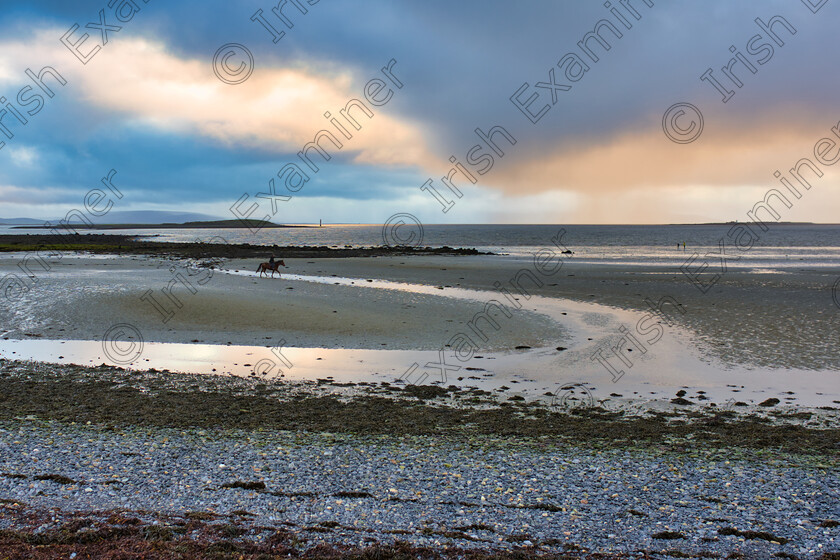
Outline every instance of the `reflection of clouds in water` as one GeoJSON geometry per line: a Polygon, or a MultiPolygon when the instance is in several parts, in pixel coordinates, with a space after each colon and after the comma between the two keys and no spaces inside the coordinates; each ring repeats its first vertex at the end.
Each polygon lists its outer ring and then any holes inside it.
{"type": "MultiPolygon", "coordinates": [[[[770,371],[755,375],[743,370],[723,373],[718,369],[708,370],[696,379],[688,379],[682,374],[660,380],[652,379],[644,369],[635,370],[623,379],[620,387],[582,367],[558,369],[551,352],[537,349],[528,352],[484,353],[484,359],[472,361],[470,366],[479,366],[487,371],[461,379],[453,378],[447,382],[462,387],[472,387],[493,391],[504,385],[529,399],[538,398],[547,403],[553,400],[544,393],[560,390],[556,398],[562,399],[563,388],[575,385],[576,392],[565,400],[570,407],[603,400],[609,409],[632,407],[635,400],[644,403],[659,401],[662,410],[673,406],[668,403],[678,389],[685,386],[690,395],[702,388],[710,402],[721,404],[734,395],[727,384],[736,381],[746,387],[738,394],[740,399],[754,406],[769,397],[784,399],[789,396],[781,391],[795,390],[798,405],[811,406],[830,406],[832,400],[838,399],[837,391],[826,387],[824,372],[770,371]],[[583,387],[574,378],[588,380],[583,387]],[[621,393],[623,397],[606,396],[612,392],[621,393]],[[564,382],[563,376],[575,377],[564,382]],[[519,382],[514,387],[510,385],[512,380],[519,382]]],[[[281,367],[285,380],[311,380],[330,378],[336,382],[394,382],[404,371],[407,363],[424,363],[433,357],[434,352],[411,350],[327,349],[322,348],[282,348],[283,355],[294,367],[281,367]]],[[[153,369],[198,374],[233,375],[258,379],[273,379],[279,377],[279,369],[268,376],[251,376],[255,365],[262,360],[278,360],[270,347],[146,342],[140,360],[127,366],[131,369],[153,369]]],[[[100,341],[0,340],[0,358],[95,366],[109,362],[100,341]]],[[[509,391],[499,395],[510,396],[509,391]]]]}
{"type": "MultiPolygon", "coordinates": [[[[485,353],[488,360],[478,360],[468,364],[492,371],[496,385],[503,385],[514,374],[524,374],[535,382],[518,384],[536,396],[555,390],[558,384],[571,378],[587,380],[606,394],[613,390],[609,377],[590,357],[596,345],[618,342],[617,326],[634,326],[640,314],[596,304],[533,295],[526,305],[560,322],[572,340],[555,340],[546,348],[506,355],[485,353]],[[561,353],[554,350],[558,344],[569,348],[561,353]]],[[[95,303],[116,293],[137,299],[144,289],[159,287],[172,276],[164,266],[157,270],[158,260],[141,258],[140,263],[92,264],[90,268],[77,265],[54,267],[58,275],[45,275],[40,283],[19,305],[0,301],[0,322],[4,328],[21,325],[12,337],[36,330],[38,313],[58,322],[76,306],[79,315],[68,319],[78,324],[86,320],[100,328],[92,336],[101,336],[108,324],[122,319],[98,317],[95,303]]],[[[697,339],[673,326],[654,349],[643,355],[632,354],[634,366],[625,377],[626,384],[615,392],[629,394],[627,388],[639,389],[643,383],[722,387],[736,376],[756,384],[765,373],[772,374],[764,383],[769,387],[795,388],[799,374],[766,372],[759,367],[756,375],[743,375],[749,368],[718,363],[695,347],[697,339]]],[[[391,382],[402,374],[408,364],[436,361],[435,353],[384,354],[377,350],[353,351],[289,348],[289,358],[294,363],[291,378],[312,379],[334,375],[337,380],[383,380],[391,382]]],[[[458,300],[483,301],[499,297],[498,292],[448,288],[440,290],[433,286],[357,278],[291,275],[283,274],[284,279],[325,285],[315,287],[317,293],[333,293],[354,288],[369,288],[366,292],[353,291],[353,295],[393,302],[391,309],[410,308],[431,300],[430,296],[445,300],[446,306],[458,304],[458,300]],[[340,283],[334,290],[328,286],[340,283]]],[[[259,359],[273,359],[270,348],[247,350],[205,345],[174,345],[159,349],[147,348],[142,361],[136,367],[207,372],[249,374],[259,359]]],[[[255,273],[247,269],[238,273],[229,272],[226,286],[250,285],[255,273]]],[[[77,364],[94,365],[104,362],[101,347],[78,358],[77,364]]],[[[54,328],[46,336],[91,337],[83,328],[59,334],[54,328]]],[[[349,347],[354,342],[349,337],[333,341],[325,338],[314,344],[349,347]]],[[[823,306],[834,312],[825,290],[830,282],[821,277],[823,306]]],[[[755,352],[785,351],[785,344],[755,348],[755,352]]],[[[461,319],[467,321],[483,304],[471,304],[461,319]]],[[[53,355],[69,357],[69,342],[53,355]]],[[[265,280],[265,285],[281,287],[288,282],[265,280]]],[[[771,327],[786,326],[785,318],[778,318],[771,327]]],[[[157,340],[168,340],[171,335],[162,331],[157,340]]],[[[463,383],[482,384],[486,382],[464,379],[463,383]]],[[[437,348],[447,337],[432,341],[437,348]]],[[[819,390],[827,393],[823,376],[819,390]]],[[[530,325],[538,316],[524,317],[530,325]]],[[[35,353],[32,357],[43,360],[44,354],[35,353]]],[[[529,308],[515,313],[534,313],[529,308]]],[[[717,339],[704,338],[711,345],[717,339]]]]}

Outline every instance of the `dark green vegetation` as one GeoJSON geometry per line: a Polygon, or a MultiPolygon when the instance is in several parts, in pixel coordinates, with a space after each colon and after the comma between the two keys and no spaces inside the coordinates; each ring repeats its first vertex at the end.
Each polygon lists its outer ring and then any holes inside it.
{"type": "MultiPolygon", "coordinates": [[[[171,256],[189,258],[268,258],[272,253],[279,258],[319,258],[364,257],[394,255],[472,255],[483,254],[474,249],[454,249],[450,247],[431,248],[389,247],[385,246],[365,248],[332,248],[324,246],[278,246],[195,242],[187,243],[172,243],[149,241],[136,236],[101,234],[76,234],[72,235],[0,235],[0,252],[86,252],[96,254],[171,256]]],[[[222,241],[219,237],[214,241],[222,241]]]]}
{"type": "Polygon", "coordinates": [[[538,440],[552,439],[573,445],[630,446],[657,444],[672,449],[737,447],[831,456],[837,456],[840,445],[840,428],[818,429],[793,424],[772,422],[757,416],[739,417],[734,412],[676,414],[658,413],[641,417],[595,408],[561,411],[541,403],[505,402],[473,390],[412,387],[366,384],[355,397],[345,397],[325,383],[295,384],[152,372],[132,372],[110,367],[51,366],[0,360],[0,421],[29,416],[47,420],[113,426],[309,431],[377,435],[433,435],[454,437],[491,436],[538,440]],[[450,406],[449,397],[453,397],[457,406],[450,406]],[[310,389],[321,386],[321,393],[310,389]]]}

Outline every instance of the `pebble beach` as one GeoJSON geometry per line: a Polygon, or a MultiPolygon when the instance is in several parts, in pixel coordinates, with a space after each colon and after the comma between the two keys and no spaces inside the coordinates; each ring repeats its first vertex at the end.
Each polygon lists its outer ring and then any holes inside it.
{"type": "MultiPolygon", "coordinates": [[[[535,289],[523,307],[504,320],[475,357],[447,376],[417,383],[401,374],[409,362],[432,356],[492,296],[492,283],[515,274],[521,263],[498,257],[430,255],[287,259],[293,271],[274,279],[257,277],[246,258],[169,255],[102,256],[81,254],[56,261],[38,289],[1,304],[9,319],[0,346],[0,543],[15,558],[35,557],[35,542],[47,556],[96,557],[127,546],[140,557],[204,557],[221,549],[232,558],[305,556],[479,558],[507,555],[512,558],[836,558],[840,536],[840,432],[838,387],[830,381],[836,358],[829,339],[782,358],[732,337],[733,321],[751,326],[760,341],[777,336],[764,307],[747,316],[738,312],[746,290],[754,300],[779,289],[770,278],[734,273],[710,302],[724,306],[720,312],[660,273],[568,264],[563,281],[535,289]],[[589,355],[644,312],[642,295],[666,289],[690,311],[662,329],[666,335],[616,383],[589,355]],[[166,324],[139,298],[145,290],[165,283],[176,269],[213,276],[166,324]],[[98,336],[114,323],[128,320],[144,338],[132,363],[116,364],[98,336]],[[253,369],[261,357],[282,348],[289,361],[270,374],[253,369]],[[280,330],[258,309],[289,310],[280,330]]],[[[785,289],[798,296],[802,336],[833,321],[812,303],[814,272],[784,277],[785,289]]],[[[0,264],[12,271],[16,256],[10,253],[0,264]]]]}

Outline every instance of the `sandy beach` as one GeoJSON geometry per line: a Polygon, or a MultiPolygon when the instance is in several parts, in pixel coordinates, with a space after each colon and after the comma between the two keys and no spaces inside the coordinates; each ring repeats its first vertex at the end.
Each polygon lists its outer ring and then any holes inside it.
{"type": "MultiPolygon", "coordinates": [[[[528,277],[534,262],[504,255],[400,255],[286,258],[279,278],[260,277],[255,271],[259,258],[65,253],[30,278],[32,289],[0,300],[3,330],[0,342],[0,493],[4,547],[25,552],[30,534],[41,533],[53,551],[93,551],[81,534],[113,535],[100,537],[107,546],[180,547],[214,541],[242,553],[299,554],[320,546],[351,555],[377,546],[387,555],[450,557],[502,553],[569,558],[695,555],[762,559],[783,553],[799,558],[822,558],[835,548],[839,482],[836,478],[840,393],[836,310],[827,307],[829,270],[790,270],[777,274],[733,271],[713,290],[704,295],[672,269],[580,264],[568,257],[556,274],[528,277]],[[653,344],[633,328],[647,315],[660,328],[653,344]],[[613,347],[628,352],[611,358],[612,371],[593,357],[613,347]],[[464,334],[475,342],[460,359],[451,341],[464,334]],[[649,304],[665,297],[677,303],[652,316],[649,304]],[[72,458],[44,450],[75,449],[72,458]]],[[[16,272],[23,253],[0,254],[0,276],[16,272]]]]}
{"type": "Polygon", "coordinates": [[[0,533],[0,560],[840,560],[840,123],[836,102],[840,73],[832,70],[840,0],[657,2],[651,0],[498,2],[409,0],[232,2],[219,0],[70,2],[37,0],[0,9],[0,533]]]}
{"type": "MultiPolygon", "coordinates": [[[[654,267],[617,267],[577,264],[569,257],[555,274],[536,276],[529,260],[495,255],[288,259],[278,278],[261,277],[254,271],[260,260],[134,256],[70,255],[50,263],[50,272],[39,271],[29,291],[1,301],[5,339],[29,342],[3,345],[4,358],[74,355],[78,363],[124,365],[200,373],[208,360],[166,362],[167,354],[225,354],[214,357],[214,371],[249,374],[242,364],[270,357],[269,348],[284,348],[296,366],[285,373],[301,379],[332,376],[355,381],[404,379],[414,383],[422,372],[404,377],[411,364],[433,362],[442,350],[453,367],[426,369],[426,383],[463,385],[475,380],[484,389],[519,383],[519,394],[532,399],[557,390],[559,384],[588,383],[600,398],[644,399],[656,391],[656,399],[670,401],[681,387],[705,392],[691,395],[720,406],[728,400],[757,404],[771,397],[788,404],[829,407],[840,401],[840,344],[836,337],[838,316],[830,299],[831,270],[802,268],[773,274],[733,270],[713,289],[703,295],[677,271],[654,267]],[[144,354],[134,362],[113,363],[93,344],[74,350],[71,341],[99,341],[119,324],[128,324],[145,344],[144,354]],[[456,357],[453,343],[467,339],[465,354],[456,357]],[[61,348],[45,343],[49,340],[67,341],[61,348]],[[623,344],[621,357],[610,349],[623,344]]],[[[15,271],[22,254],[9,252],[0,256],[0,275],[15,271]]]]}

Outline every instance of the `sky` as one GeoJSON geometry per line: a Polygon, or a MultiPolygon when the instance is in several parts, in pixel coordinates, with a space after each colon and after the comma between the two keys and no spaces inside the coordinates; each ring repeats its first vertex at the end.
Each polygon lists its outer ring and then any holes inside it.
{"type": "Polygon", "coordinates": [[[106,223],[108,211],[162,210],[205,213],[222,218],[268,218],[279,223],[383,223],[396,214],[410,214],[424,223],[658,224],[746,220],[756,204],[763,219],[836,223],[840,214],[836,160],[840,142],[840,63],[837,58],[840,0],[764,0],[760,2],[632,0],[591,1],[287,0],[194,1],[132,0],[29,1],[0,4],[0,218],[50,219],[77,210],[106,223]],[[810,189],[790,176],[795,167],[810,189]],[[769,191],[770,210],[760,207],[769,191]],[[112,172],[110,188],[101,181],[112,172]]]}

